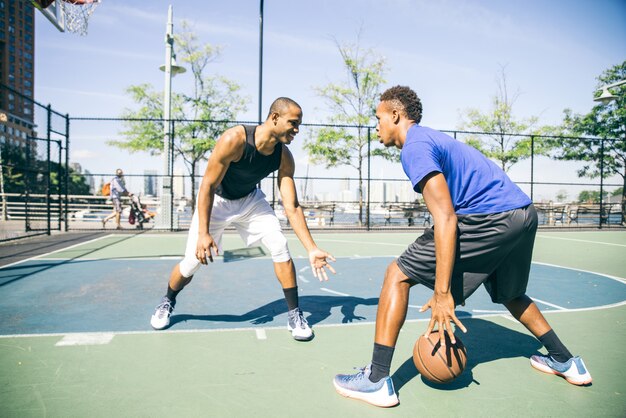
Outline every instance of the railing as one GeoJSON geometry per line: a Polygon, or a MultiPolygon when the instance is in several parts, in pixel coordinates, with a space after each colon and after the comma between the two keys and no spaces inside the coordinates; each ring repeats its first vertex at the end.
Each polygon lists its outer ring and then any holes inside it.
{"type": "MultiPolygon", "coordinates": [[[[0,196],[5,203],[6,213],[0,214],[0,240],[11,236],[10,231],[19,229],[31,233],[46,231],[49,224],[53,230],[102,230],[102,219],[111,213],[113,209],[110,198],[102,196],[80,195],[69,195],[67,200],[54,195],[47,202],[46,195],[40,194],[27,195],[7,193],[0,196]]],[[[358,202],[301,202],[308,225],[312,229],[408,229],[429,227],[433,223],[432,218],[425,205],[420,203],[401,202],[395,203],[370,202],[370,207],[364,206],[362,220],[369,220],[359,224],[359,209],[358,202]]],[[[621,204],[555,204],[535,203],[539,216],[539,228],[598,228],[601,224],[605,227],[621,227],[621,204]]],[[[179,230],[188,230],[193,214],[189,205],[182,201],[175,208],[179,230]]],[[[122,226],[127,229],[141,228],[154,228],[154,223],[149,219],[142,225],[128,223],[131,208],[129,198],[123,196],[122,226]]],[[[141,201],[147,212],[160,213],[160,200],[156,197],[142,197],[141,201]]],[[[284,227],[290,228],[282,206],[277,205],[275,210],[284,227]]],[[[111,222],[107,228],[115,228],[111,222]]]]}
{"type": "Polygon", "coordinates": [[[597,226],[601,225],[606,226],[618,226],[622,224],[622,205],[617,203],[591,204],[585,203],[553,204],[549,204],[535,204],[539,215],[539,221],[540,225],[551,226],[597,226]]]}

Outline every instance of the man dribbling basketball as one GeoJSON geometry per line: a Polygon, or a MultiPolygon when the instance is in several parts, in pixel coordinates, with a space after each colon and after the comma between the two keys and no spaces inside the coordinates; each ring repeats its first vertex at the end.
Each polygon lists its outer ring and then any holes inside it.
{"type": "Polygon", "coordinates": [[[454,344],[452,322],[465,333],[465,328],[455,315],[455,306],[464,302],[482,283],[495,303],[501,303],[548,349],[548,355],[532,355],[530,364],[538,370],[563,376],[570,383],[580,385],[591,383],[591,377],[580,357],[574,357],[558,338],[526,291],[537,224],[537,214],[531,201],[508,177],[501,169],[475,149],[435,130],[421,126],[422,106],[419,97],[409,87],[395,86],[382,93],[376,113],[378,137],[386,147],[395,146],[401,150],[402,165],[416,192],[421,192],[435,224],[408,247],[402,255],[388,266],[379,300],[372,362],[355,375],[337,375],[334,380],[335,389],[342,395],[362,400],[378,406],[394,406],[399,402],[389,373],[395,345],[406,316],[410,288],[418,282],[434,290],[433,297],[423,305],[421,312],[431,308],[431,318],[425,336],[438,327],[441,344],[445,345],[444,330],[448,330],[454,344]]]}
{"type": "Polygon", "coordinates": [[[288,309],[288,328],[296,340],[307,341],[313,338],[313,333],[299,307],[295,269],[280,223],[261,190],[256,187],[259,181],[278,169],[278,185],[287,217],[294,231],[307,251],[313,275],[321,280],[328,280],[326,269],[335,272],[326,260],[335,260],[331,255],[317,247],[308,229],[302,209],[299,205],[293,177],[295,168],[293,156],[287,147],[298,133],[302,118],[302,108],[294,101],[284,96],[273,101],[266,121],[260,126],[236,126],[225,131],[218,141],[209,159],[198,195],[198,201],[189,232],[184,259],[174,267],[170,275],[167,292],[151,318],[152,328],[159,330],[168,327],[178,293],[189,283],[201,264],[207,264],[221,251],[220,244],[223,232],[227,226],[234,226],[248,246],[260,243],[267,247],[273,259],[275,273],[283,289],[288,309]]]}

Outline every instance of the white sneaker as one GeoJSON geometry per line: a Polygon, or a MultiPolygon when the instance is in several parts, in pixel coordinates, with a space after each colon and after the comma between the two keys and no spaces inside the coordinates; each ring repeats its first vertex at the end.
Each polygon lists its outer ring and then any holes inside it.
{"type": "Polygon", "coordinates": [[[592,383],[592,378],[582,359],[578,356],[570,358],[567,362],[562,363],[558,362],[548,355],[533,355],[530,359],[532,367],[543,372],[557,375],[565,378],[567,382],[576,385],[586,385],[592,383]]]}
{"type": "Polygon", "coordinates": [[[292,334],[293,338],[298,341],[310,341],[313,337],[313,332],[303,315],[302,311],[298,307],[288,312],[288,329],[292,334]]]}
{"type": "Polygon", "coordinates": [[[170,316],[174,309],[174,305],[170,299],[164,296],[161,301],[161,302],[156,308],[154,313],[151,318],[151,326],[156,330],[161,330],[169,326],[170,322],[170,316]]]}

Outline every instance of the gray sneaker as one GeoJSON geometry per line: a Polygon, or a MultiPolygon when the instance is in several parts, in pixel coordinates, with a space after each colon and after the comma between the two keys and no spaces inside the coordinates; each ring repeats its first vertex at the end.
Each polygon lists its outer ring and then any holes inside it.
{"type": "Polygon", "coordinates": [[[383,407],[391,407],[397,405],[399,401],[393,385],[392,379],[388,376],[375,383],[371,382],[369,378],[371,371],[371,365],[368,365],[355,374],[349,375],[340,374],[335,376],[333,383],[336,390],[340,395],[350,398],[362,400],[376,406],[383,407]]]}
{"type": "Polygon", "coordinates": [[[304,317],[302,312],[300,308],[296,308],[288,312],[288,329],[291,333],[293,338],[298,341],[310,341],[313,337],[313,332],[308,323],[304,317]]]}
{"type": "Polygon", "coordinates": [[[175,302],[173,302],[166,296],[164,296],[159,304],[156,308],[154,313],[151,318],[151,326],[156,330],[161,330],[169,326],[170,322],[170,317],[174,309],[175,302]]]}

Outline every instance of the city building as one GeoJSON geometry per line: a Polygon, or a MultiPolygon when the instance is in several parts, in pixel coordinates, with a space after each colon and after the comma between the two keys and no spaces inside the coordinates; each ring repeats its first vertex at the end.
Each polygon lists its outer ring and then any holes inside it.
{"type": "Polygon", "coordinates": [[[0,0],[0,146],[5,144],[23,147],[27,144],[27,138],[35,136],[34,113],[34,8],[29,2],[18,0],[0,0]]]}
{"type": "Polygon", "coordinates": [[[85,182],[89,187],[89,193],[96,194],[95,181],[94,177],[89,170],[83,170],[82,165],[79,163],[74,162],[69,164],[70,169],[74,171],[74,172],[83,176],[85,180],[85,182]]]}
{"type": "Polygon", "coordinates": [[[143,192],[144,196],[157,196],[157,170],[144,170],[144,185],[143,192]]]}

